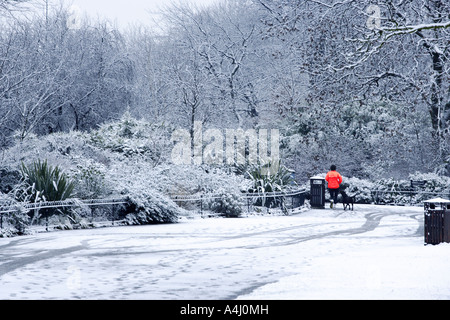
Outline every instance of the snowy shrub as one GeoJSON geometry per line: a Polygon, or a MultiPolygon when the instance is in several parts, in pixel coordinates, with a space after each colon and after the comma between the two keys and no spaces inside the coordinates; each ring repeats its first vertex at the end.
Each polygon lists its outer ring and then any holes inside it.
{"type": "Polygon", "coordinates": [[[27,213],[27,211],[20,206],[17,206],[17,211],[12,213],[8,215],[8,219],[7,224],[11,227],[13,228],[9,229],[12,234],[21,235],[27,234],[29,226],[30,226],[30,218],[27,213]]]}
{"type": "Polygon", "coordinates": [[[69,174],[75,182],[75,188],[74,192],[80,199],[94,199],[103,197],[111,192],[111,188],[108,186],[108,182],[106,177],[107,173],[106,167],[102,164],[89,159],[80,158],[82,159],[77,159],[76,169],[72,169],[69,174]]]}
{"type": "Polygon", "coordinates": [[[12,209],[15,211],[7,213],[2,215],[3,223],[3,227],[0,231],[0,237],[9,237],[17,235],[22,235],[27,233],[29,225],[30,219],[28,215],[26,210],[22,207],[20,203],[8,195],[0,193],[0,208],[7,208],[12,209]]]}
{"type": "Polygon", "coordinates": [[[398,180],[391,178],[377,180],[375,184],[375,189],[377,192],[375,196],[378,203],[382,203],[399,204],[409,203],[410,199],[410,194],[406,193],[410,188],[410,181],[406,180],[398,180]]]}
{"type": "Polygon", "coordinates": [[[103,150],[94,146],[89,143],[89,135],[81,132],[69,132],[67,133],[55,133],[35,139],[27,140],[10,148],[2,160],[2,167],[10,171],[17,170],[20,172],[20,165],[22,162],[27,166],[31,165],[35,159],[46,159],[49,165],[61,167],[68,173],[75,169],[79,163],[83,164],[82,159],[88,159],[93,162],[107,166],[110,162],[114,160],[114,155],[108,150],[103,150]]]}
{"type": "Polygon", "coordinates": [[[124,159],[123,161],[112,164],[108,171],[110,182],[115,194],[121,198],[126,198],[128,203],[126,213],[126,224],[141,224],[164,223],[176,222],[179,216],[185,214],[185,211],[174,203],[168,196],[158,190],[158,181],[155,177],[157,174],[158,170],[154,168],[152,164],[141,160],[137,161],[130,159],[124,159]]]}
{"type": "Polygon", "coordinates": [[[217,193],[213,195],[214,197],[207,199],[206,202],[208,209],[214,212],[219,213],[227,217],[237,217],[241,215],[242,211],[242,204],[243,206],[242,198],[238,194],[234,194],[226,191],[222,189],[217,193]]]}
{"type": "Polygon", "coordinates": [[[166,194],[183,195],[193,195],[199,193],[216,193],[223,189],[229,192],[236,192],[247,191],[251,185],[251,181],[242,175],[237,175],[228,170],[223,168],[204,165],[200,166],[190,165],[181,165],[165,164],[154,168],[152,175],[158,190],[166,194]]]}
{"type": "MultiPolygon", "coordinates": [[[[68,199],[72,194],[75,185],[71,179],[56,166],[54,167],[48,165],[46,160],[42,162],[39,160],[27,166],[22,163],[21,167],[22,179],[11,193],[15,196],[16,199],[23,203],[32,202],[59,201],[68,199]]],[[[56,209],[45,208],[34,212],[35,214],[30,223],[31,224],[37,219],[43,216],[47,218],[50,216],[57,214],[62,214],[69,210],[67,208],[63,209],[54,208],[56,209]]]]}
{"type": "Polygon", "coordinates": [[[145,121],[136,119],[130,116],[129,112],[126,112],[119,121],[104,124],[97,130],[90,133],[90,142],[103,149],[108,149],[112,151],[123,155],[127,157],[142,156],[147,160],[151,161],[156,164],[164,161],[169,153],[168,149],[170,146],[170,139],[168,129],[162,125],[155,125],[145,121]]]}
{"type": "Polygon", "coordinates": [[[262,165],[254,165],[249,167],[246,174],[249,176],[253,183],[252,187],[248,191],[252,193],[257,193],[262,194],[262,197],[256,199],[254,204],[258,206],[263,206],[275,208],[281,206],[283,202],[282,197],[265,197],[264,194],[269,192],[279,192],[287,190],[291,186],[294,181],[292,175],[292,171],[281,164],[281,161],[274,164],[269,162],[268,164],[262,165]]]}
{"type": "Polygon", "coordinates": [[[369,204],[373,202],[372,195],[372,191],[375,185],[370,181],[352,177],[351,178],[343,177],[343,182],[341,185],[341,189],[345,191],[349,197],[354,195],[357,203],[369,204]]]}
{"type": "Polygon", "coordinates": [[[65,230],[84,229],[90,228],[94,225],[88,222],[88,218],[91,212],[89,208],[81,203],[76,207],[72,207],[71,209],[64,212],[54,217],[55,221],[51,221],[51,223],[56,225],[55,229],[65,230]]]}
{"type": "Polygon", "coordinates": [[[425,185],[422,187],[422,191],[431,193],[440,194],[450,194],[450,177],[446,176],[441,176],[437,174],[433,173],[416,173],[409,176],[409,180],[422,181],[426,181],[425,185]]]}
{"type": "Polygon", "coordinates": [[[184,214],[184,210],[179,207],[169,198],[157,192],[153,191],[136,190],[129,193],[126,197],[128,210],[125,219],[125,223],[131,225],[153,224],[168,223],[174,223],[178,221],[179,216],[184,214]]]}

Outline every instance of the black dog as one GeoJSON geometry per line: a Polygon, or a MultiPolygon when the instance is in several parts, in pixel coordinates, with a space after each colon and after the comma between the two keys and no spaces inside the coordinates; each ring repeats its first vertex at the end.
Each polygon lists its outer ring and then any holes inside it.
{"type": "Polygon", "coordinates": [[[350,206],[351,204],[351,209],[353,212],[353,209],[355,201],[355,196],[351,196],[351,197],[347,195],[345,191],[340,191],[340,192],[342,196],[342,201],[344,206],[344,210],[348,209],[347,208],[350,210],[350,206]]]}

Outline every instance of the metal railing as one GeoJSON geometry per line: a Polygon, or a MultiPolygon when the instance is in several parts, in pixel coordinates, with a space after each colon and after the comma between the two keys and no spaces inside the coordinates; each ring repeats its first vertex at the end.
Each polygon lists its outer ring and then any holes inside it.
{"type": "MultiPolygon", "coordinates": [[[[30,212],[34,211],[34,217],[39,221],[39,210],[78,207],[91,207],[91,212],[90,219],[92,223],[94,219],[94,211],[92,207],[98,206],[100,207],[107,206],[111,206],[112,215],[110,216],[113,226],[115,221],[114,206],[125,204],[127,203],[125,199],[92,199],[86,200],[70,199],[59,201],[44,201],[32,203],[22,203],[10,201],[5,201],[0,204],[0,229],[3,229],[4,219],[4,215],[22,211],[30,212]]],[[[46,229],[48,230],[49,223],[48,216],[46,216],[46,229]]]]}
{"type": "Polygon", "coordinates": [[[88,200],[70,199],[60,201],[44,201],[33,203],[19,203],[7,204],[7,205],[0,203],[0,214],[4,213],[17,212],[19,207],[28,210],[35,210],[56,208],[67,207],[71,207],[83,205],[86,206],[107,205],[118,204],[124,204],[127,202],[123,199],[92,199],[88,200]]]}
{"type": "MultiPolygon", "coordinates": [[[[243,207],[246,207],[248,213],[254,210],[257,203],[262,204],[257,207],[265,207],[268,211],[271,207],[270,204],[275,204],[272,208],[279,208],[286,214],[288,214],[290,209],[291,211],[304,205],[304,201],[307,193],[306,189],[300,189],[296,190],[292,190],[284,192],[248,193],[232,194],[239,199],[243,207]],[[270,201],[270,199],[275,200],[277,201],[270,201]]],[[[204,205],[211,200],[221,200],[224,194],[218,194],[198,193],[200,194],[188,195],[170,195],[170,198],[176,203],[182,204],[183,203],[190,203],[196,205],[197,208],[202,216],[207,210],[205,210],[204,205]]]]}
{"type": "MultiPolygon", "coordinates": [[[[25,211],[29,213],[34,211],[34,216],[39,222],[39,211],[41,210],[76,207],[91,207],[90,219],[92,223],[96,215],[93,208],[102,206],[105,212],[105,206],[110,206],[110,214],[108,218],[113,226],[116,219],[115,210],[115,206],[127,204],[126,198],[110,198],[106,199],[91,199],[87,200],[71,199],[60,201],[54,201],[30,203],[21,203],[11,200],[0,202],[0,229],[3,229],[5,215],[21,211],[25,211]]],[[[305,189],[282,192],[254,193],[249,193],[237,194],[240,200],[249,212],[254,209],[254,205],[258,200],[264,204],[269,199],[278,199],[277,203],[286,215],[291,210],[300,207],[304,204],[306,193],[305,189]]],[[[205,201],[214,200],[218,200],[222,198],[223,194],[213,194],[203,193],[192,195],[169,195],[170,199],[176,203],[192,203],[197,206],[202,216],[206,211],[204,207],[205,201]]],[[[47,231],[49,226],[49,216],[45,215],[45,224],[47,231]]]]}
{"type": "Polygon", "coordinates": [[[376,204],[383,204],[406,205],[423,205],[422,201],[435,197],[439,197],[446,198],[450,199],[450,193],[443,192],[432,192],[416,190],[370,190],[373,201],[376,204]],[[388,197],[385,196],[388,195],[388,197]]]}

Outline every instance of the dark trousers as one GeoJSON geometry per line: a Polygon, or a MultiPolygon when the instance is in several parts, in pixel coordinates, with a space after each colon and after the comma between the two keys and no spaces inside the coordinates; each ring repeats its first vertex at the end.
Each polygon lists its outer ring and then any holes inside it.
{"type": "Polygon", "coordinates": [[[330,194],[330,199],[334,201],[334,203],[337,203],[337,199],[339,192],[339,188],[335,189],[330,189],[330,188],[328,189],[330,194]]]}

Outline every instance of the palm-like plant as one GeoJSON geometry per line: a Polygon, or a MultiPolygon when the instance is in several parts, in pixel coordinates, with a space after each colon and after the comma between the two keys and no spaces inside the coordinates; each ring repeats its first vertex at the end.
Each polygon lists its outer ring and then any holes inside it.
{"type": "Polygon", "coordinates": [[[267,164],[255,166],[251,167],[247,172],[251,180],[253,180],[253,188],[250,192],[260,193],[275,192],[282,191],[285,187],[293,182],[292,171],[285,167],[286,166],[281,165],[281,161],[274,162],[276,163],[268,162],[267,164]]]}
{"type": "Polygon", "coordinates": [[[44,201],[58,201],[70,198],[76,184],[68,178],[57,166],[53,167],[48,165],[46,160],[42,162],[40,160],[28,166],[22,163],[21,168],[21,172],[25,183],[28,187],[27,192],[33,202],[44,201]]]}
{"type": "Polygon", "coordinates": [[[253,186],[250,192],[262,194],[262,197],[257,199],[256,203],[270,207],[278,207],[283,201],[282,197],[275,197],[271,196],[266,198],[265,194],[272,192],[282,192],[286,187],[294,182],[292,175],[292,171],[281,164],[281,161],[274,162],[276,163],[271,162],[261,165],[251,167],[247,172],[248,175],[253,182],[253,186]]]}

